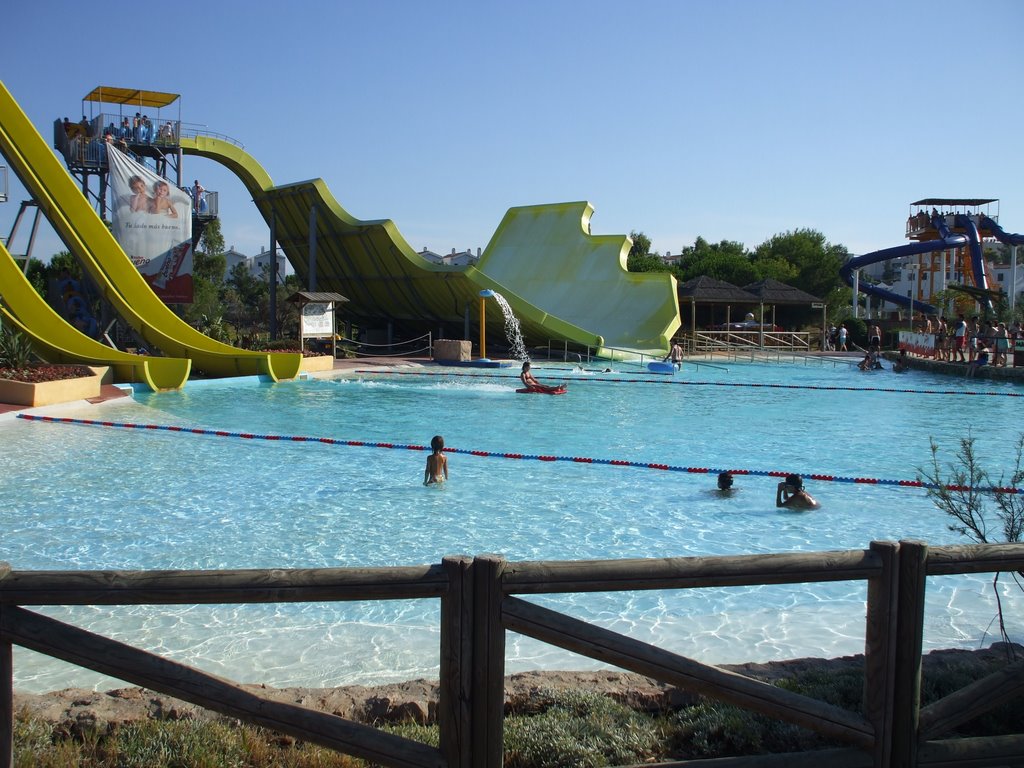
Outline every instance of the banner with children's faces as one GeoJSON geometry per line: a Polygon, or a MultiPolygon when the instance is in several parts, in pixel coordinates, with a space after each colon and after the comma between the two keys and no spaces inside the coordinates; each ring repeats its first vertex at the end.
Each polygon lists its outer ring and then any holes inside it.
{"type": "Polygon", "coordinates": [[[126,154],[112,146],[108,150],[109,180],[112,197],[112,232],[130,259],[160,298],[167,303],[191,303],[193,299],[193,257],[191,244],[192,222],[192,201],[189,194],[132,159],[126,154]]]}

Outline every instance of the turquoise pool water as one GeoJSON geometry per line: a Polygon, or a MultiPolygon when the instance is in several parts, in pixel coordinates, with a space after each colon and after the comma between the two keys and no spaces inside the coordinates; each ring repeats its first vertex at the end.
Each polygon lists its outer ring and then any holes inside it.
{"type": "MultiPolygon", "coordinates": [[[[443,487],[422,487],[424,453],[315,443],[260,442],[170,433],[14,421],[0,422],[0,518],[3,524],[0,557],[18,569],[329,567],[434,563],[447,554],[500,553],[513,560],[654,557],[864,548],[872,540],[922,539],[934,544],[963,543],[919,489],[807,481],[822,510],[792,513],[774,508],[775,478],[737,477],[738,491],[726,499],[714,492],[714,476],[613,466],[450,455],[451,481],[443,487]]],[[[62,412],[84,418],[423,445],[440,432],[449,447],[492,452],[590,457],[675,465],[913,480],[929,459],[930,436],[950,456],[969,426],[987,465],[1008,467],[1019,426],[1020,398],[882,392],[871,389],[962,390],[964,382],[923,374],[862,374],[845,366],[736,364],[687,370],[673,378],[649,376],[625,366],[608,373],[536,364],[541,380],[570,379],[569,395],[553,397],[515,395],[515,372],[403,368],[424,375],[362,374],[343,379],[268,384],[211,382],[176,393],[140,395],[133,401],[62,412]],[[822,387],[801,389],[736,386],[756,383],[822,387]],[[622,378],[658,381],[652,384],[613,381],[622,378]]],[[[384,682],[437,675],[437,601],[327,605],[47,608],[48,614],[244,682],[310,686],[384,682]]],[[[687,655],[718,663],[859,652],[863,649],[863,586],[840,584],[544,597],[546,604],[687,655]]],[[[927,647],[973,646],[986,637],[995,609],[989,576],[931,579],[926,634],[927,647]]],[[[99,676],[16,649],[16,686],[24,691],[113,684],[99,676]]],[[[589,660],[510,634],[507,669],[593,667],[589,660]]],[[[971,391],[1015,393],[1009,385],[975,381],[971,391]]],[[[1010,618],[1020,616],[1020,597],[1006,587],[1010,618]]]]}

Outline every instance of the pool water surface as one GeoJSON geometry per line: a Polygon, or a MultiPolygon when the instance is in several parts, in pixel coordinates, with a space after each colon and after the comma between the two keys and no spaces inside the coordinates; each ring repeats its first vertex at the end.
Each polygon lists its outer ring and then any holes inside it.
{"type": "MultiPolygon", "coordinates": [[[[436,563],[447,554],[499,553],[511,560],[674,557],[865,548],[873,540],[919,539],[934,544],[964,543],[921,489],[806,481],[823,509],[802,513],[774,507],[776,478],[739,475],[732,496],[717,494],[713,475],[596,464],[449,455],[450,482],[423,487],[423,451],[254,440],[13,420],[1,423],[0,558],[16,569],[183,569],[378,566],[436,563]]],[[[597,458],[678,466],[914,480],[930,460],[929,439],[935,439],[947,461],[969,428],[983,462],[994,469],[1010,468],[1019,428],[1019,392],[1006,384],[972,380],[969,388],[995,397],[921,393],[964,388],[964,383],[919,372],[862,374],[849,366],[733,363],[658,377],[617,363],[612,373],[535,363],[541,381],[570,380],[568,395],[517,396],[514,369],[483,373],[430,367],[281,383],[209,382],[179,392],[137,394],[133,400],[61,412],[83,418],[208,428],[227,431],[422,445],[441,433],[449,447],[486,452],[597,458]]],[[[370,684],[438,675],[438,602],[396,601],[323,605],[86,607],[45,609],[50,615],[237,680],[283,686],[370,684]]],[[[864,584],[829,584],[551,596],[530,599],[703,661],[724,663],[863,652],[864,584]]],[[[995,602],[990,576],[930,579],[925,647],[973,647],[991,641],[995,602]]],[[[115,684],[97,675],[16,648],[15,685],[24,691],[115,684]]],[[[510,633],[507,670],[593,668],[583,658],[510,633]]],[[[1013,632],[1020,632],[1020,597],[1006,585],[1001,592],[1013,632]]]]}

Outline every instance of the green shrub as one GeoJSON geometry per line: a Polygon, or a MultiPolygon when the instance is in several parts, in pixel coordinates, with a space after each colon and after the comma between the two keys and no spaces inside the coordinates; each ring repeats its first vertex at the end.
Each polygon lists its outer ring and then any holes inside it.
{"type": "Polygon", "coordinates": [[[8,328],[0,328],[0,368],[24,369],[33,361],[33,352],[29,340],[18,331],[8,328]]]}
{"type": "Polygon", "coordinates": [[[536,714],[513,715],[505,719],[504,739],[506,768],[555,768],[561,766],[604,766],[643,762],[659,752],[657,729],[653,720],[601,695],[582,691],[553,693],[540,691],[529,708],[536,714]]]}

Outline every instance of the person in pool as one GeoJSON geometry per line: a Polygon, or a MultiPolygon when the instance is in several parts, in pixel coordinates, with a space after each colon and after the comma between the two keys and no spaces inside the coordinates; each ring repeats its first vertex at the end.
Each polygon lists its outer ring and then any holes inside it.
{"type": "Polygon", "coordinates": [[[733,475],[729,472],[722,472],[718,474],[717,485],[718,490],[721,495],[729,495],[735,490],[733,487],[733,475]]]}
{"type": "Polygon", "coordinates": [[[545,392],[555,392],[562,388],[558,386],[552,386],[541,384],[533,375],[531,371],[531,362],[525,361],[522,366],[520,378],[525,388],[529,390],[545,392]]]}
{"type": "Polygon", "coordinates": [[[431,441],[431,445],[432,453],[427,457],[424,475],[424,485],[442,483],[448,479],[448,471],[447,458],[444,452],[444,441],[443,437],[439,435],[435,435],[431,441]]]}
{"type": "Polygon", "coordinates": [[[796,474],[789,474],[784,481],[779,483],[777,487],[776,506],[801,509],[816,509],[820,507],[819,503],[804,490],[802,478],[796,474]]]}

